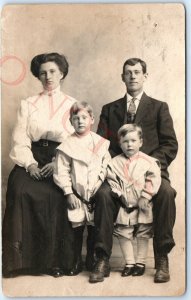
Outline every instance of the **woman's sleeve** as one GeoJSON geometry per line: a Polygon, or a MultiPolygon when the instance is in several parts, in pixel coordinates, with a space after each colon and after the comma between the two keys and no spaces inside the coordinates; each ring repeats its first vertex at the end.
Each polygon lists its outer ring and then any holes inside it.
{"type": "MultiPolygon", "coordinates": [[[[148,198],[146,199],[151,200],[154,195],[157,194],[158,191],[160,187],[161,183],[161,171],[159,165],[154,161],[151,165],[150,169],[147,171],[145,179],[145,185],[143,191],[142,189],[141,197],[148,198]]],[[[158,163],[160,164],[159,161],[158,163]]]]}
{"type": "Polygon", "coordinates": [[[27,133],[28,111],[28,102],[25,100],[21,100],[21,105],[18,111],[17,116],[17,122],[12,135],[12,146],[10,154],[10,158],[12,159],[14,163],[26,169],[26,171],[29,166],[29,165],[34,164],[38,165],[37,161],[34,158],[31,149],[31,140],[27,133]]]}
{"type": "Polygon", "coordinates": [[[55,168],[53,176],[54,181],[63,191],[65,195],[73,193],[72,188],[71,171],[71,158],[62,152],[61,153],[58,149],[57,152],[55,162],[55,168]]]}

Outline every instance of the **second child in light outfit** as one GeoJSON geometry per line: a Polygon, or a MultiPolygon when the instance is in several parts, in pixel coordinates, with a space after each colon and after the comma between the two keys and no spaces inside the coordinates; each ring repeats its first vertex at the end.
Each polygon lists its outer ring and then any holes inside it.
{"type": "Polygon", "coordinates": [[[135,124],[126,124],[121,127],[118,132],[119,143],[123,153],[112,159],[108,167],[108,171],[107,180],[116,198],[120,203],[120,207],[115,224],[114,233],[118,238],[123,255],[126,264],[122,272],[122,276],[127,276],[131,275],[136,276],[144,275],[149,240],[152,236],[152,223],[153,219],[152,212],[152,198],[157,192],[161,183],[161,178],[159,164],[157,160],[143,153],[139,150],[143,142],[141,128],[135,124]],[[135,256],[132,242],[135,236],[137,240],[137,257],[135,256]]]}
{"type": "Polygon", "coordinates": [[[71,107],[70,114],[70,121],[76,131],[71,135],[57,148],[56,163],[56,169],[54,175],[54,181],[63,191],[66,196],[68,205],[68,217],[71,222],[74,232],[75,237],[74,246],[76,255],[75,256],[75,267],[71,274],[72,275],[77,275],[82,269],[82,260],[81,256],[83,239],[83,232],[86,223],[88,232],[87,241],[87,246],[86,267],[89,271],[93,268],[94,260],[94,234],[95,236],[93,219],[94,215],[93,210],[93,203],[91,203],[92,197],[105,179],[107,166],[111,158],[108,150],[109,146],[109,141],[103,138],[91,131],[91,127],[94,122],[94,116],[91,106],[85,102],[77,102],[71,107]]]}

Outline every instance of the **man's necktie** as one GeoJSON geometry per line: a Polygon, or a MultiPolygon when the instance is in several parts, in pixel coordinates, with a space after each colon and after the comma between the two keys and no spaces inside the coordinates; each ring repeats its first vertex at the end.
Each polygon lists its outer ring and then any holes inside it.
{"type": "Polygon", "coordinates": [[[128,119],[130,118],[131,123],[133,123],[135,118],[136,111],[136,107],[135,102],[136,98],[132,98],[130,102],[128,110],[128,114],[129,118],[128,119]]]}

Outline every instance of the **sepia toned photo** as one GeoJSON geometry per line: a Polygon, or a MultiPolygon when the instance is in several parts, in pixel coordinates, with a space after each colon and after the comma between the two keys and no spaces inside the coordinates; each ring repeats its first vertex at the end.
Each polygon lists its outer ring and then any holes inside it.
{"type": "Polygon", "coordinates": [[[179,3],[147,3],[141,4],[32,4],[4,5],[1,16],[2,50],[1,66],[2,170],[2,286],[3,294],[10,297],[65,296],[182,296],[186,289],[186,224],[185,211],[186,205],[185,188],[185,7],[179,3]]]}

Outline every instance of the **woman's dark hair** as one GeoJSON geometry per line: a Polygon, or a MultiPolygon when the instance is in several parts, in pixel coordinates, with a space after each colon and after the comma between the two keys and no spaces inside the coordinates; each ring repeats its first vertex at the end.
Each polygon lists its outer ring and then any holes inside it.
{"type": "Polygon", "coordinates": [[[61,79],[64,79],[68,73],[69,64],[68,63],[65,56],[57,53],[44,53],[46,54],[41,54],[34,57],[31,62],[31,67],[30,69],[32,73],[35,77],[39,78],[39,72],[41,64],[48,62],[52,62],[56,63],[59,68],[59,69],[63,74],[63,78],[61,79]]]}

